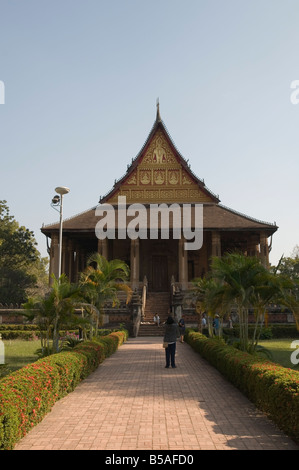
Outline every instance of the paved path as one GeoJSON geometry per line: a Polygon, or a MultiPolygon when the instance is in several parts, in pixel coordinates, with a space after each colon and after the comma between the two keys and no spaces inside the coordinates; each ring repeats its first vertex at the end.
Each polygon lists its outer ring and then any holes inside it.
{"type": "Polygon", "coordinates": [[[164,352],[162,348],[162,338],[130,338],[117,352],[107,359],[85,380],[70,394],[56,403],[50,413],[18,443],[14,450],[231,450],[235,449],[240,450],[299,450],[299,447],[282,433],[270,422],[235,388],[186,344],[177,343],[177,369],[165,369],[164,352]]]}

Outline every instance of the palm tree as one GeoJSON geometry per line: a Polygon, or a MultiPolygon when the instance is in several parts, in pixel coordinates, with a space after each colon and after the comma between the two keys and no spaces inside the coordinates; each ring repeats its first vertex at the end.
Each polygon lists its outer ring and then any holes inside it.
{"type": "Polygon", "coordinates": [[[53,280],[50,292],[44,297],[38,297],[29,299],[23,306],[27,312],[26,316],[31,319],[35,319],[40,327],[42,352],[59,352],[59,331],[62,326],[67,324],[70,325],[78,322],[74,314],[77,300],[79,292],[77,287],[69,282],[68,278],[63,273],[58,280],[53,274],[52,277],[53,280]],[[50,341],[51,335],[53,339],[52,348],[50,346],[50,341]]]}
{"type": "MultiPolygon", "coordinates": [[[[118,291],[125,291],[127,294],[127,302],[129,302],[132,294],[132,289],[124,282],[128,279],[129,273],[129,268],[125,262],[116,259],[109,261],[99,253],[95,253],[88,258],[87,263],[88,266],[80,276],[79,285],[82,297],[86,301],[85,310],[89,314],[91,323],[95,322],[95,329],[97,333],[98,326],[102,323],[102,319],[105,303],[112,301],[113,306],[117,305],[119,301],[117,295],[118,291]]],[[[92,335],[92,326],[91,328],[91,337],[92,335]]]]}
{"type": "Polygon", "coordinates": [[[254,257],[248,257],[238,253],[229,253],[220,258],[214,258],[212,262],[212,277],[222,284],[222,290],[219,291],[219,294],[222,298],[222,304],[225,309],[230,309],[236,306],[239,318],[240,338],[240,346],[243,351],[248,350],[248,316],[249,310],[257,299],[257,294],[261,289],[267,277],[268,271],[260,262],[258,258],[254,257]]]}
{"type": "Polygon", "coordinates": [[[213,319],[217,313],[219,315],[221,320],[221,324],[218,332],[218,336],[222,336],[222,328],[223,318],[227,311],[227,307],[225,303],[224,291],[222,283],[218,282],[211,277],[209,278],[201,278],[193,280],[193,290],[197,305],[198,305],[201,314],[204,310],[207,314],[209,336],[213,336],[214,334],[212,323],[213,319]]]}

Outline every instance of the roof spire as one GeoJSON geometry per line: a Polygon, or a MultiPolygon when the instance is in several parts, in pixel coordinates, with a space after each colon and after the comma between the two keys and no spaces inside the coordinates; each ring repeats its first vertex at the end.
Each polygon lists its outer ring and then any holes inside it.
{"type": "Polygon", "coordinates": [[[156,120],[158,122],[162,121],[161,120],[159,105],[159,98],[157,98],[157,105],[156,103],[157,107],[157,111],[156,120]]]}

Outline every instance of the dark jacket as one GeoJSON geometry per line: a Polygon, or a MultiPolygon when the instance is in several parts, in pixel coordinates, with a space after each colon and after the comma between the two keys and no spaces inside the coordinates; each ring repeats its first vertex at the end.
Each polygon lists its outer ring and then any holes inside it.
{"type": "Polygon", "coordinates": [[[171,343],[176,342],[177,338],[180,336],[180,332],[177,324],[176,323],[168,324],[166,322],[165,327],[164,342],[166,342],[171,343]]]}

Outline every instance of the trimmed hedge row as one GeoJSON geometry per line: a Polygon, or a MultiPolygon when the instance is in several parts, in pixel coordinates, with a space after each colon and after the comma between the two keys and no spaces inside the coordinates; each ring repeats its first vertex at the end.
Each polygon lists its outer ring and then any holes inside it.
{"type": "MultiPolygon", "coordinates": [[[[299,338],[299,332],[296,327],[296,325],[270,325],[267,327],[263,327],[261,334],[260,339],[265,339],[294,338],[299,338]]],[[[239,328],[237,324],[232,329],[228,328],[223,328],[223,333],[228,336],[239,337],[239,328]]],[[[249,324],[248,331],[249,339],[253,336],[255,326],[249,324]]]]}
{"type": "MultiPolygon", "coordinates": [[[[3,340],[11,340],[15,339],[33,341],[31,340],[39,339],[41,335],[40,331],[36,330],[20,330],[15,329],[11,330],[8,330],[0,331],[1,336],[3,340]]],[[[78,331],[68,330],[68,332],[66,331],[60,331],[60,335],[64,337],[67,333],[71,333],[78,334],[78,331]]]]}
{"type": "Polygon", "coordinates": [[[278,425],[278,427],[297,442],[299,442],[299,372],[284,367],[241,351],[225,344],[218,339],[209,338],[197,332],[187,330],[185,339],[188,344],[211,364],[219,370],[224,376],[247,396],[259,409],[267,414],[270,419],[278,425]]]}
{"type": "Polygon", "coordinates": [[[88,341],[81,343],[72,350],[58,353],[39,360],[3,378],[0,382],[0,450],[11,450],[18,441],[50,411],[55,402],[69,393],[85,378],[98,367],[100,363],[118,349],[121,344],[127,339],[128,335],[127,331],[112,332],[108,337],[101,337],[93,341],[88,341]]]}
{"type": "Polygon", "coordinates": [[[0,324],[0,333],[1,333],[7,330],[30,331],[39,331],[39,329],[38,325],[32,324],[0,324]]]}
{"type": "Polygon", "coordinates": [[[3,340],[10,340],[17,339],[31,341],[37,338],[40,338],[40,334],[39,331],[16,330],[15,330],[3,330],[5,331],[0,331],[1,336],[3,340]]]}

